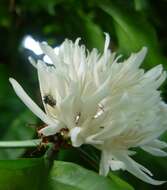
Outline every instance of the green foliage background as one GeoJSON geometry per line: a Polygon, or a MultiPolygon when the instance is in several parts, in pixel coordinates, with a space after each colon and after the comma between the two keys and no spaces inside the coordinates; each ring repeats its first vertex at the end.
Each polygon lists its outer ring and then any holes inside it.
{"type": "MultiPolygon", "coordinates": [[[[167,70],[167,16],[166,12],[167,8],[167,0],[152,1],[150,0],[99,0],[46,0],[0,0],[0,43],[1,47],[0,56],[0,136],[1,140],[23,140],[35,138],[36,134],[33,126],[40,124],[36,117],[30,112],[16,96],[8,81],[9,76],[16,78],[36,102],[41,105],[39,90],[36,72],[28,62],[27,57],[33,53],[23,48],[23,40],[26,35],[31,35],[37,40],[42,41],[47,40],[50,45],[57,46],[66,38],[75,39],[80,36],[84,44],[90,49],[95,47],[102,51],[104,43],[104,32],[110,33],[111,39],[111,49],[119,52],[126,57],[133,51],[137,51],[144,46],[148,46],[148,54],[143,65],[146,70],[158,64],[162,64],[167,70]]],[[[39,184],[39,180],[43,179],[48,170],[45,161],[40,158],[39,162],[33,159],[26,161],[17,159],[21,157],[31,157],[31,154],[26,149],[0,149],[0,190],[31,189],[32,184],[34,189],[40,189],[39,184]],[[33,172],[33,176],[29,175],[33,172]]],[[[84,190],[85,184],[89,185],[88,189],[98,189],[97,186],[93,187],[97,180],[95,174],[87,171],[65,162],[58,162],[54,166],[51,175],[51,181],[46,189],[84,190]],[[85,183],[77,185],[74,178],[68,177],[72,175],[69,172],[74,170],[73,174],[79,175],[78,171],[85,176],[89,176],[91,180],[85,179],[85,183]],[[63,172],[69,171],[67,176],[63,176],[63,172]]],[[[95,150],[88,147],[81,147],[81,150],[68,149],[70,150],[63,150],[57,155],[57,159],[67,161],[71,161],[92,170],[97,171],[97,165],[95,166],[85,158],[84,152],[89,152],[94,161],[99,162],[99,155],[95,150]]],[[[135,157],[140,162],[152,170],[156,178],[163,180],[167,179],[167,169],[166,158],[155,158],[143,152],[139,152],[135,157]]],[[[156,187],[144,183],[129,174],[125,172],[115,173],[138,190],[167,190],[167,184],[156,187]]],[[[133,189],[114,175],[110,175],[112,183],[100,178],[102,184],[104,183],[103,189],[124,190],[133,189]]],[[[162,97],[167,101],[167,86],[165,83],[162,88],[162,97]]],[[[167,141],[167,133],[161,138],[167,141]]]]}

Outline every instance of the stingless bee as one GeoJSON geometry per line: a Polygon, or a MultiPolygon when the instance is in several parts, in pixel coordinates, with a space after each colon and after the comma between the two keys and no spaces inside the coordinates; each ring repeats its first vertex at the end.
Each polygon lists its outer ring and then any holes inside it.
{"type": "Polygon", "coordinates": [[[56,106],[56,100],[50,95],[45,95],[43,98],[44,103],[50,105],[52,107],[56,106]]]}

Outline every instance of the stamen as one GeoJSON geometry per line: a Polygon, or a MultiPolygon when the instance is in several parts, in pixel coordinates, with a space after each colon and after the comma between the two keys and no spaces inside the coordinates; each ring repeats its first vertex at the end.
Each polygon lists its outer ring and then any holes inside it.
{"type": "Polygon", "coordinates": [[[104,107],[101,103],[100,105],[99,103],[97,113],[95,114],[93,118],[98,118],[103,112],[104,114],[104,107]]]}
{"type": "Polygon", "coordinates": [[[76,117],[75,120],[75,121],[76,126],[79,122],[79,118],[80,120],[81,113],[79,112],[76,117]]]}

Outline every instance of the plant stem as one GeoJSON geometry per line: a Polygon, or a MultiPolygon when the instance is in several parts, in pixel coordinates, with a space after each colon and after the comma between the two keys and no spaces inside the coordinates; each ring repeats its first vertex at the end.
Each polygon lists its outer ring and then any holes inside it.
{"type": "Polygon", "coordinates": [[[16,141],[0,141],[0,148],[21,148],[32,147],[36,147],[40,145],[41,140],[39,139],[32,139],[34,140],[30,140],[16,141]]]}

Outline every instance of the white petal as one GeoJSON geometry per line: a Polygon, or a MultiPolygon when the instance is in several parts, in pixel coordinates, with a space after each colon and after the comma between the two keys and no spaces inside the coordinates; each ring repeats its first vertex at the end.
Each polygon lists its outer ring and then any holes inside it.
{"type": "Polygon", "coordinates": [[[147,78],[154,80],[156,80],[158,77],[159,79],[159,77],[162,73],[163,69],[162,65],[158,65],[156,66],[145,73],[144,77],[147,78]]]}
{"type": "Polygon", "coordinates": [[[154,146],[152,147],[161,148],[159,149],[163,148],[167,148],[167,143],[166,142],[155,139],[155,140],[150,143],[150,145],[154,146]]]}
{"type": "Polygon", "coordinates": [[[118,170],[122,169],[125,170],[126,168],[125,164],[122,162],[118,160],[110,160],[109,162],[111,170],[115,171],[118,170]]]}
{"type": "Polygon", "coordinates": [[[43,128],[38,132],[40,133],[44,135],[44,136],[48,136],[56,134],[58,132],[60,132],[58,131],[62,128],[58,125],[47,125],[49,126],[43,128]]]}
{"type": "Polygon", "coordinates": [[[94,146],[103,144],[104,141],[100,140],[97,140],[93,139],[93,136],[90,136],[86,138],[85,143],[88,144],[94,145],[94,146]]]}
{"type": "Polygon", "coordinates": [[[98,139],[101,140],[99,139],[103,140],[111,138],[118,135],[123,131],[124,131],[124,130],[127,126],[126,124],[122,124],[122,125],[121,127],[120,123],[114,123],[116,124],[112,123],[114,124],[111,123],[110,125],[97,133],[90,136],[89,139],[98,140],[98,139]]]}
{"type": "MultiPolygon", "coordinates": [[[[46,67],[47,69],[47,67],[44,62],[40,61],[39,60],[36,66],[38,75],[38,77],[40,90],[41,94],[41,98],[43,99],[45,95],[48,95],[49,94],[51,90],[50,89],[51,83],[50,78],[50,74],[48,73],[46,67]]],[[[41,101],[43,102],[43,105],[47,114],[49,115],[46,105],[44,102],[45,101],[41,101]]]]}
{"type": "Polygon", "coordinates": [[[147,53],[147,49],[148,48],[144,47],[137,53],[136,52],[135,63],[136,65],[140,65],[143,61],[147,53]]]}
{"type": "Polygon", "coordinates": [[[106,53],[109,46],[110,41],[110,37],[108,33],[105,33],[105,42],[104,51],[104,55],[106,53]]]}
{"type": "Polygon", "coordinates": [[[47,43],[44,42],[39,44],[40,46],[40,47],[45,54],[49,57],[53,64],[55,64],[57,67],[58,65],[57,66],[58,62],[58,57],[55,52],[53,48],[50,47],[47,43]]]}
{"type": "Polygon", "coordinates": [[[126,170],[128,171],[135,176],[140,179],[146,182],[147,183],[149,183],[155,185],[160,185],[164,183],[165,183],[165,181],[161,181],[155,180],[150,177],[145,173],[141,170],[143,170],[146,172],[152,174],[146,169],[147,168],[143,169],[143,167],[141,167],[141,165],[136,162],[127,155],[123,154],[116,154],[117,159],[123,162],[124,162],[124,163],[126,166],[126,170]]]}
{"type": "Polygon", "coordinates": [[[39,106],[38,107],[36,103],[35,105],[35,103],[26,93],[16,80],[12,78],[9,79],[9,80],[13,87],[15,91],[15,92],[18,96],[29,109],[44,122],[47,124],[51,124],[54,122],[49,118],[48,117],[44,112],[43,112],[39,106]]]}
{"type": "Polygon", "coordinates": [[[74,147],[78,147],[82,145],[83,144],[83,140],[85,140],[78,134],[81,132],[81,128],[79,127],[75,127],[70,130],[70,135],[72,143],[72,144],[74,147]]]}
{"type": "Polygon", "coordinates": [[[159,85],[163,85],[162,84],[166,79],[167,74],[166,71],[163,71],[161,75],[156,81],[155,84],[157,89],[158,88],[161,86],[159,85]]]}
{"type": "MultiPolygon", "coordinates": [[[[147,52],[147,48],[145,47],[144,47],[137,53],[130,54],[132,55],[125,61],[128,63],[130,63],[134,65],[136,69],[137,68],[138,68],[143,61],[145,57],[147,52]]],[[[124,64],[126,64],[125,62],[124,64]]]]}
{"type": "Polygon", "coordinates": [[[145,151],[155,156],[159,156],[163,157],[167,156],[167,153],[164,151],[158,148],[153,147],[149,146],[142,146],[141,148],[145,151]]]}
{"type": "Polygon", "coordinates": [[[28,59],[32,65],[36,68],[37,63],[36,63],[34,59],[30,56],[29,58],[28,56],[28,59]]]}
{"type": "Polygon", "coordinates": [[[104,176],[108,176],[107,175],[109,171],[110,166],[109,165],[109,161],[108,163],[109,158],[107,153],[105,150],[103,151],[102,152],[100,164],[100,167],[99,174],[104,176]]]}

